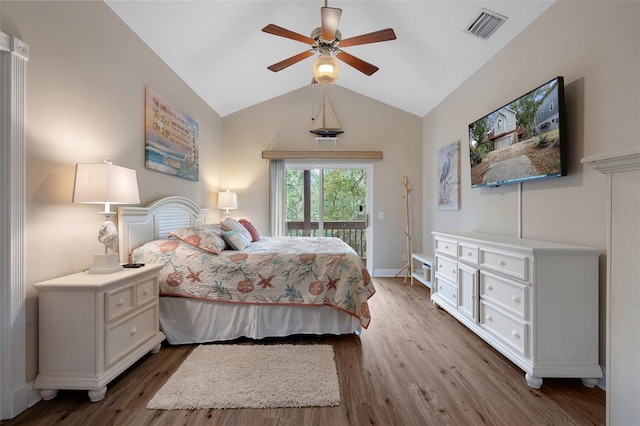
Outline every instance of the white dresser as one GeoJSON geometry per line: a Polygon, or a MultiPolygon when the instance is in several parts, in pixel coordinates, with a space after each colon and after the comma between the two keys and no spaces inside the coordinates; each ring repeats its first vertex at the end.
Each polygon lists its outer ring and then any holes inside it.
{"type": "Polygon", "coordinates": [[[40,390],[41,397],[46,400],[56,397],[58,389],[77,389],[88,390],[90,401],[95,402],[101,400],[106,392],[108,383],[148,352],[156,353],[165,337],[159,330],[158,307],[158,272],[163,266],[148,264],[140,268],[129,268],[109,274],[91,274],[83,272],[34,284],[39,294],[39,373],[34,382],[34,387],[40,390]]]}
{"type": "Polygon", "coordinates": [[[529,387],[540,388],[545,377],[581,378],[585,386],[593,387],[602,375],[598,354],[599,330],[598,307],[598,261],[600,249],[474,233],[451,233],[433,232],[435,253],[435,283],[431,298],[433,303],[444,309],[522,369],[529,387]]]}

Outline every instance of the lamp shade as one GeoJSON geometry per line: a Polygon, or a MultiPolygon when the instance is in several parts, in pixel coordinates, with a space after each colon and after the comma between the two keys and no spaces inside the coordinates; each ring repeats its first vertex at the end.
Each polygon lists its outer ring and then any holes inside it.
{"type": "Polygon", "coordinates": [[[105,204],[105,212],[109,212],[109,204],[135,204],[139,203],[139,198],[136,171],[108,163],[101,164],[77,164],[76,169],[73,198],[73,202],[78,203],[105,204]]]}
{"type": "Polygon", "coordinates": [[[227,209],[227,213],[229,209],[238,209],[237,197],[237,193],[227,190],[218,194],[218,209],[227,209]]]}
{"type": "Polygon", "coordinates": [[[325,53],[320,54],[320,55],[313,64],[312,73],[315,81],[323,85],[328,85],[333,84],[338,77],[339,71],[339,66],[337,60],[329,53],[325,53]]]}

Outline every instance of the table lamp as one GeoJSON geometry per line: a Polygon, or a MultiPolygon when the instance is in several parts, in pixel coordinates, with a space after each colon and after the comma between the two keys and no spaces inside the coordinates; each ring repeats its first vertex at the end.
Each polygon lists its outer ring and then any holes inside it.
{"type": "Polygon", "coordinates": [[[93,264],[89,271],[91,273],[107,274],[123,269],[118,260],[118,253],[108,253],[109,248],[113,250],[117,247],[118,232],[115,226],[111,221],[111,216],[117,213],[110,211],[110,204],[139,204],[139,198],[136,171],[114,165],[109,159],[105,159],[103,164],[76,164],[73,203],[104,204],[104,211],[99,213],[105,215],[105,219],[99,230],[98,239],[105,247],[104,254],[95,254],[93,258],[93,264]]]}

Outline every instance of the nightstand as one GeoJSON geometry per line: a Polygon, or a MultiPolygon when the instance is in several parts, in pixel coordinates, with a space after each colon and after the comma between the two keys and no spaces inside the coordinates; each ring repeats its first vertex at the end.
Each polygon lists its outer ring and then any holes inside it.
{"type": "Polygon", "coordinates": [[[33,384],[45,401],[56,397],[58,389],[76,389],[87,390],[91,402],[100,401],[106,393],[108,383],[148,352],[157,353],[165,336],[159,329],[158,306],[158,272],[164,266],[159,264],[148,264],[139,268],[128,268],[109,274],[90,274],[86,271],[34,284],[39,294],[39,373],[33,384]]]}

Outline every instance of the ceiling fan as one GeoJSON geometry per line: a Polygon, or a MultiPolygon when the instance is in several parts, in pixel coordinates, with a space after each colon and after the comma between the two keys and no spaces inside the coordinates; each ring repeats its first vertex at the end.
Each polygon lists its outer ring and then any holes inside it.
{"type": "Polygon", "coordinates": [[[337,28],[343,9],[327,7],[327,0],[321,10],[321,27],[314,29],[309,37],[308,37],[273,24],[266,25],[261,31],[294,40],[310,45],[310,49],[267,67],[270,71],[277,72],[318,53],[318,58],[314,64],[313,73],[314,81],[323,84],[332,84],[337,77],[339,67],[334,57],[353,67],[369,76],[375,73],[379,68],[342,50],[342,48],[397,39],[393,29],[389,28],[345,39],[342,39],[341,34],[337,28]]]}

